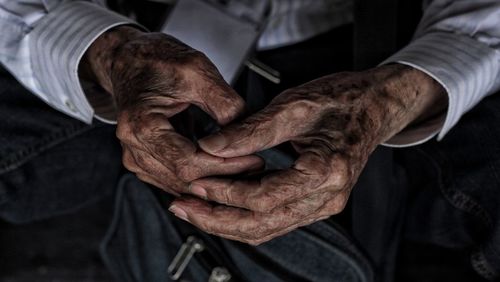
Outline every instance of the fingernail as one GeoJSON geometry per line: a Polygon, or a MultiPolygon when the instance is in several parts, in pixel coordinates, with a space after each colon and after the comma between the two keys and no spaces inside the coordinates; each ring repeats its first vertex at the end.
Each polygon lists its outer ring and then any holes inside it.
{"type": "Polygon", "coordinates": [[[199,185],[195,184],[191,184],[190,190],[192,194],[196,195],[197,196],[206,200],[208,199],[206,189],[202,187],[199,185]]]}
{"type": "Polygon", "coordinates": [[[183,220],[188,221],[187,213],[182,209],[175,205],[173,205],[169,207],[169,211],[173,213],[174,213],[174,215],[183,220]]]}
{"type": "Polygon", "coordinates": [[[227,146],[227,142],[225,137],[221,134],[219,133],[215,133],[215,134],[199,140],[199,144],[201,148],[209,152],[215,152],[219,151],[223,149],[227,146]]]}

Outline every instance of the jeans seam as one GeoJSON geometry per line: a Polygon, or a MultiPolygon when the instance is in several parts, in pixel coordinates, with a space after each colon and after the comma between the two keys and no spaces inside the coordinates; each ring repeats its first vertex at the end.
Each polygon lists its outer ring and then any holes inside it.
{"type": "MultiPolygon", "coordinates": [[[[451,170],[446,164],[445,157],[440,154],[443,160],[443,161],[439,166],[438,163],[432,156],[420,149],[419,151],[431,162],[432,166],[436,169],[440,191],[447,201],[456,208],[462,211],[472,215],[479,218],[484,225],[488,228],[492,228],[492,224],[493,220],[487,211],[478,204],[473,198],[466,194],[451,188],[445,188],[452,183],[451,170]],[[448,172],[447,170],[444,174],[441,168],[447,168],[448,172]]],[[[436,151],[435,154],[439,154],[436,151]]]]}
{"type": "Polygon", "coordinates": [[[21,166],[27,162],[31,159],[37,156],[42,153],[48,149],[53,147],[71,138],[95,128],[95,126],[89,126],[85,124],[75,124],[55,132],[51,134],[37,142],[19,151],[8,156],[2,161],[0,163],[0,175],[13,170],[21,166]]]}

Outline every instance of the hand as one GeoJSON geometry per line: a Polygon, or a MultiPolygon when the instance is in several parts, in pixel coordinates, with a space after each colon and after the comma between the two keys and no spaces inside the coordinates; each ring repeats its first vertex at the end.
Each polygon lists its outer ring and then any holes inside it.
{"type": "Polygon", "coordinates": [[[422,116],[431,105],[439,104],[441,110],[446,106],[444,90],[437,82],[418,70],[402,65],[389,65],[358,73],[340,73],[324,77],[286,91],[278,96],[264,109],[240,123],[231,124],[216,134],[200,141],[201,148],[215,156],[229,158],[243,156],[272,147],[289,140],[300,155],[291,168],[270,174],[257,181],[230,180],[213,177],[192,181],[192,193],[219,204],[213,204],[193,197],[176,199],[170,208],[172,212],[209,233],[252,244],[259,244],[297,228],[326,218],[342,211],[348,199],[351,190],[371,153],[377,145],[391,137],[413,121],[422,116]]]}
{"type": "Polygon", "coordinates": [[[233,174],[262,165],[262,160],[255,156],[245,156],[228,159],[208,154],[200,150],[192,142],[175,132],[168,119],[174,115],[184,110],[190,105],[196,105],[210,115],[221,125],[226,124],[242,112],[244,105],[243,101],[225,82],[215,67],[206,56],[173,38],[162,33],[144,33],[130,27],[119,27],[105,33],[96,40],[85,55],[86,67],[102,87],[113,96],[118,110],[117,123],[117,135],[123,147],[123,162],[126,168],[135,173],[142,180],[176,195],[187,191],[189,181],[211,175],[233,174]]]}

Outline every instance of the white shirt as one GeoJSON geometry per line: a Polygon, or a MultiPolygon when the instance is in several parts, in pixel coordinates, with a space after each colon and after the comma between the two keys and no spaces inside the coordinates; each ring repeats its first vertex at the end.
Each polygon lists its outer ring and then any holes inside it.
{"type": "MultiPolygon", "coordinates": [[[[78,64],[85,51],[98,36],[113,27],[124,24],[135,24],[131,20],[106,9],[102,0],[84,1],[54,0],[0,0],[0,62],[28,89],[54,108],[89,124],[94,117],[104,120],[105,114],[96,107],[91,106],[89,93],[84,92],[78,76],[78,64]]],[[[412,41],[409,45],[388,59],[384,63],[395,62],[410,65],[423,71],[441,83],[448,93],[449,105],[446,115],[415,128],[406,129],[391,140],[391,144],[399,147],[423,143],[437,134],[440,140],[459,121],[460,117],[486,96],[500,89],[500,0],[435,0],[426,2],[424,15],[412,41]]],[[[259,41],[259,47],[265,49],[299,42],[335,26],[352,20],[350,1],[320,0],[275,0],[273,6],[269,25],[259,41]],[[318,15],[331,21],[316,21],[318,15]]]]}

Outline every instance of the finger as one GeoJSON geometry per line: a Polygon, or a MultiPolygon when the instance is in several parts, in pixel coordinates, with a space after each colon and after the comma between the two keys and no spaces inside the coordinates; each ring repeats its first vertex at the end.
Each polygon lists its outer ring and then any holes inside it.
{"type": "MultiPolygon", "coordinates": [[[[166,185],[160,181],[155,178],[155,176],[149,173],[144,170],[138,165],[136,160],[131,152],[127,146],[123,146],[123,153],[122,157],[124,166],[130,171],[136,174],[139,179],[145,182],[155,186],[173,195],[180,196],[178,192],[171,188],[170,188],[172,184],[166,185]]],[[[164,173],[160,175],[165,175],[164,173]]]]}
{"type": "Polygon", "coordinates": [[[277,104],[273,104],[248,118],[240,123],[232,124],[218,132],[199,141],[199,144],[202,149],[211,154],[222,157],[232,157],[246,155],[261,151],[289,140],[303,131],[303,127],[304,121],[299,121],[293,109],[287,110],[283,105],[277,104]]]}
{"type": "Polygon", "coordinates": [[[225,158],[217,157],[196,149],[195,145],[188,139],[174,131],[168,130],[163,130],[160,134],[156,134],[154,140],[139,139],[140,143],[145,143],[149,144],[148,153],[160,163],[167,167],[171,167],[174,174],[181,180],[185,182],[190,182],[199,178],[215,175],[224,175],[237,174],[249,170],[253,170],[263,166],[264,162],[260,157],[252,155],[232,158],[225,158]]]}
{"type": "Polygon", "coordinates": [[[164,131],[159,139],[161,141],[149,142],[155,146],[149,148],[148,152],[158,163],[162,164],[166,167],[170,167],[173,172],[178,178],[184,182],[190,182],[199,178],[216,175],[224,175],[237,174],[249,170],[254,170],[264,165],[264,161],[260,157],[253,155],[231,158],[223,158],[210,155],[202,151],[198,151],[191,141],[173,131],[164,131]]]}
{"type": "Polygon", "coordinates": [[[144,125],[147,129],[138,129],[133,131],[129,131],[128,135],[133,135],[133,138],[127,138],[128,145],[132,151],[145,152],[157,161],[152,161],[149,157],[143,153],[134,154],[137,163],[143,170],[148,171],[151,176],[164,171],[161,167],[167,168],[171,173],[166,175],[172,174],[184,182],[189,182],[196,179],[212,175],[222,175],[237,174],[249,170],[253,170],[262,166],[264,162],[260,157],[251,155],[227,159],[210,155],[202,151],[198,151],[195,145],[188,139],[172,130],[171,126],[162,115],[155,118],[148,121],[144,125]]]}
{"type": "Polygon", "coordinates": [[[173,127],[170,123],[165,115],[160,113],[139,113],[135,112],[131,113],[126,112],[122,112],[118,118],[116,133],[117,138],[124,144],[144,149],[148,144],[164,132],[172,131],[173,127]]]}
{"type": "Polygon", "coordinates": [[[280,236],[284,235],[300,227],[306,226],[316,222],[324,220],[343,211],[347,201],[349,195],[349,191],[337,193],[333,199],[326,201],[322,208],[315,212],[310,214],[306,217],[300,221],[274,233],[272,233],[262,238],[247,242],[253,245],[258,245],[273,239],[280,236]]]}
{"type": "Polygon", "coordinates": [[[214,234],[223,237],[248,243],[257,244],[285,233],[300,226],[325,218],[325,208],[331,200],[332,195],[324,193],[314,195],[281,209],[274,211],[270,214],[258,213],[242,209],[224,206],[214,206],[205,201],[189,198],[176,199],[172,204],[169,210],[180,218],[189,222],[208,233],[214,234]]]}
{"type": "MultiPolygon", "coordinates": [[[[208,161],[206,161],[202,158],[198,159],[200,166],[192,165],[183,166],[179,169],[171,168],[153,157],[147,152],[135,148],[134,150],[124,150],[124,159],[126,159],[128,169],[135,173],[140,179],[174,195],[191,191],[190,187],[187,183],[194,179],[198,178],[198,175],[214,175],[235,174],[263,166],[263,161],[260,157],[252,156],[238,158],[225,160],[217,157],[216,163],[222,164],[217,167],[208,165],[208,161]]],[[[208,159],[213,159],[214,157],[204,153],[208,159]]],[[[203,194],[198,194],[198,196],[205,198],[203,194]]]]}
{"type": "Polygon", "coordinates": [[[256,239],[246,242],[252,245],[256,246],[269,241],[276,238],[284,235],[291,232],[297,228],[309,225],[315,222],[323,220],[329,217],[330,216],[324,216],[322,217],[315,217],[304,219],[304,221],[297,223],[285,228],[285,229],[270,234],[262,238],[256,239]]]}
{"type": "Polygon", "coordinates": [[[174,201],[169,209],[172,212],[178,217],[189,222],[204,231],[211,234],[238,241],[249,242],[266,236],[279,230],[287,228],[288,219],[280,218],[276,215],[271,216],[257,213],[242,209],[224,206],[214,206],[207,202],[202,200],[184,198],[183,200],[177,199],[174,201]]]}
{"type": "Polygon", "coordinates": [[[125,168],[130,171],[134,173],[140,173],[144,172],[142,170],[136,162],[131,152],[128,148],[127,146],[122,144],[123,149],[122,156],[122,162],[125,168]]]}
{"type": "Polygon", "coordinates": [[[160,189],[164,190],[164,191],[177,197],[181,196],[182,195],[178,192],[161,183],[152,176],[148,174],[138,173],[136,173],[137,178],[138,178],[142,181],[152,185],[160,189]]]}
{"type": "Polygon", "coordinates": [[[214,66],[212,70],[202,71],[202,76],[191,72],[191,75],[198,75],[200,83],[199,82],[199,87],[195,87],[193,92],[189,93],[184,99],[189,99],[189,102],[199,107],[217,121],[221,125],[225,125],[243,113],[245,104],[243,99],[228,85],[217,71],[214,66]]]}
{"type": "Polygon", "coordinates": [[[199,152],[195,153],[193,157],[189,158],[188,165],[179,170],[179,174],[187,183],[203,177],[222,175],[232,175],[250,171],[254,171],[262,168],[265,164],[264,160],[259,156],[253,155],[231,158],[223,158],[210,155],[200,150],[199,152]]]}
{"type": "Polygon", "coordinates": [[[203,196],[209,200],[223,204],[247,209],[255,211],[267,213],[277,208],[296,201],[309,195],[325,190],[335,191],[344,187],[342,183],[338,183],[336,173],[345,173],[339,165],[335,172],[336,165],[331,163],[322,156],[312,152],[307,152],[299,157],[292,168],[274,173],[266,176],[259,181],[237,180],[214,178],[208,178],[196,180],[191,183],[191,192],[199,196],[203,196]]]}
{"type": "Polygon", "coordinates": [[[147,152],[137,149],[133,149],[135,150],[130,150],[132,156],[139,169],[135,171],[137,176],[142,180],[149,183],[154,185],[159,188],[167,192],[171,193],[172,190],[174,195],[179,195],[179,193],[182,193],[187,190],[188,185],[184,182],[180,181],[173,171],[167,166],[160,162],[154,158],[147,152]]]}
{"type": "MultiPolygon", "coordinates": [[[[134,161],[128,161],[129,167],[134,172],[144,172],[161,183],[160,187],[167,191],[172,190],[180,192],[186,192],[188,187],[187,183],[199,178],[214,175],[221,175],[236,174],[261,167],[265,163],[259,156],[246,156],[228,159],[213,156],[201,151],[197,151],[196,147],[190,140],[175,132],[172,128],[166,117],[160,114],[154,114],[147,117],[137,117],[134,124],[135,129],[131,129],[130,124],[124,123],[117,132],[122,142],[132,153],[134,161]]],[[[132,159],[127,155],[127,160],[132,159]]]]}

